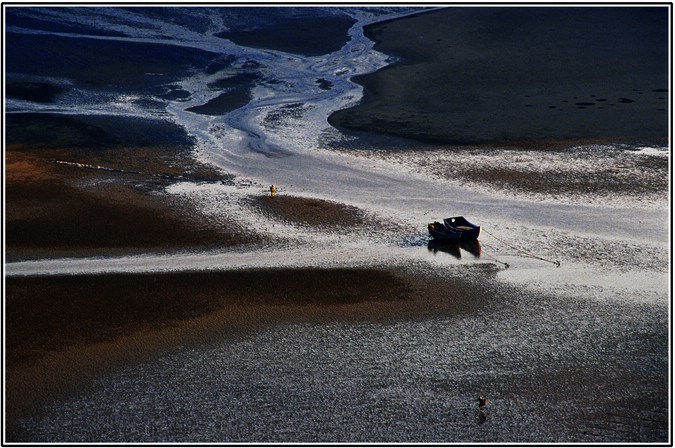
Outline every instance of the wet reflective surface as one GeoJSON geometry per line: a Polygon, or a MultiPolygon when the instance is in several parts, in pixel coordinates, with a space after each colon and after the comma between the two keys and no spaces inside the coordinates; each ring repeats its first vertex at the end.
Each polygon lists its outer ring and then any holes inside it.
{"type": "Polygon", "coordinates": [[[636,304],[627,293],[606,301],[601,294],[565,299],[536,294],[484,288],[489,295],[480,314],[389,323],[339,322],[320,324],[288,324],[200,348],[179,347],[164,356],[102,377],[83,395],[53,403],[42,416],[21,422],[34,441],[221,441],[468,442],[494,442],[663,441],[667,435],[667,303],[636,304]],[[480,414],[476,400],[481,393],[490,401],[480,414]]]}
{"type": "Polygon", "coordinates": [[[431,239],[427,244],[428,251],[436,255],[439,252],[447,253],[458,259],[462,259],[462,252],[465,252],[474,258],[479,259],[481,255],[481,245],[479,240],[464,240],[456,242],[448,242],[431,239]]]}
{"type": "MultiPolygon", "coordinates": [[[[213,33],[241,21],[191,8],[155,18],[140,10],[92,8],[89,15],[73,10],[44,8],[27,13],[39,23],[68,25],[66,38],[15,28],[25,42],[90,40],[91,29],[116,32],[105,47],[124,55],[128,47],[175,43],[173,65],[183,58],[209,64],[205,71],[185,74],[163,94],[148,90],[161,75],[153,66],[137,72],[139,85],[124,91],[101,93],[60,78],[60,73],[27,73],[16,77],[15,82],[44,81],[71,86],[53,105],[14,97],[7,106],[12,111],[169,119],[189,131],[199,157],[234,175],[248,187],[183,181],[166,188],[166,193],[190,200],[201,211],[193,220],[234,217],[242,224],[294,242],[287,247],[254,250],[25,261],[6,266],[9,275],[41,275],[294,267],[352,267],[409,262],[451,282],[472,276],[479,303],[466,312],[432,314],[422,301],[419,314],[383,323],[343,320],[287,323],[196,347],[176,346],[159,357],[145,359],[95,377],[87,388],[57,399],[18,423],[19,439],[34,442],[659,442],[668,441],[669,235],[667,180],[669,148],[590,145],[555,152],[546,147],[507,151],[498,148],[339,152],[327,147],[349,147],[351,140],[326,124],[327,115],[359,101],[361,90],[348,79],[392,62],[363,37],[362,25],[378,19],[365,9],[349,12],[360,24],[350,30],[351,41],[333,54],[309,57],[249,48],[215,37],[213,33]],[[275,222],[251,207],[249,198],[273,182],[286,194],[327,199],[366,211],[392,224],[374,229],[346,227],[337,232],[275,222]],[[472,244],[443,245],[426,239],[425,222],[461,212],[489,232],[472,244]],[[244,91],[251,87],[241,73],[263,80],[251,93],[256,99],[237,109],[214,87],[234,78],[244,91]],[[526,255],[507,244],[517,240],[521,248],[545,259],[562,260],[560,269],[526,255]],[[193,113],[216,99],[222,117],[193,113]],[[481,393],[490,401],[481,414],[475,401],[481,393]],[[497,265],[476,276],[470,270],[474,265],[497,265]]],[[[91,64],[79,58],[76,67],[62,66],[80,76],[91,76],[91,64]]],[[[106,74],[116,82],[119,75],[119,68],[106,74]]]]}

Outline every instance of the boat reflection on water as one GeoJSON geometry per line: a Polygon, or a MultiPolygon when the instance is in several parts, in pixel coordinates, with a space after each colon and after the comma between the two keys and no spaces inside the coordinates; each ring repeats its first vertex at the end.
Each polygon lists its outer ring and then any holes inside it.
{"type": "Polygon", "coordinates": [[[433,239],[428,241],[427,247],[429,251],[434,253],[443,252],[447,253],[458,259],[461,259],[461,249],[471,254],[476,258],[480,258],[481,252],[481,246],[478,240],[443,241],[433,239]]]}

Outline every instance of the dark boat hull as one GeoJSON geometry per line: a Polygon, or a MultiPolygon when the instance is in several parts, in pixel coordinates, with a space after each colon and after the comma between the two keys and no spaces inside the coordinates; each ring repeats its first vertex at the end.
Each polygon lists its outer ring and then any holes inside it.
{"type": "Polygon", "coordinates": [[[454,217],[443,219],[443,223],[435,222],[428,225],[429,235],[436,239],[446,241],[474,240],[478,238],[480,234],[480,227],[471,223],[462,216],[458,216],[454,217]]]}
{"type": "Polygon", "coordinates": [[[439,227],[439,224],[436,224],[433,228],[431,223],[428,228],[429,234],[434,238],[439,240],[448,241],[459,241],[462,235],[458,232],[451,231],[443,226],[439,227]]]}

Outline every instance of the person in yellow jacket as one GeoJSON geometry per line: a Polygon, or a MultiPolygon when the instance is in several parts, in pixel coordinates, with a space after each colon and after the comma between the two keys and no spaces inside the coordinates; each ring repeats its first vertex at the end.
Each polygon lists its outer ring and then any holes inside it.
{"type": "Polygon", "coordinates": [[[270,187],[270,191],[271,197],[273,197],[275,196],[277,191],[275,185],[271,185],[270,187]]]}

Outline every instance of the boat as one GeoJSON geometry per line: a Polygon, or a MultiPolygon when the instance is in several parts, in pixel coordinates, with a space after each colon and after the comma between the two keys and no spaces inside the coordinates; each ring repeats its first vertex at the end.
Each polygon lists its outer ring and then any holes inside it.
{"type": "Polygon", "coordinates": [[[452,230],[461,232],[462,235],[460,239],[476,239],[479,237],[481,228],[465,219],[463,216],[457,216],[455,217],[447,218],[443,220],[444,225],[452,230]]]}
{"type": "Polygon", "coordinates": [[[461,233],[457,231],[448,228],[442,223],[437,221],[428,224],[428,231],[431,236],[435,239],[439,240],[452,241],[459,241],[461,237],[461,233]]]}
{"type": "Polygon", "coordinates": [[[428,232],[435,239],[447,241],[472,240],[477,239],[480,233],[480,227],[471,223],[462,216],[457,216],[444,219],[442,223],[436,221],[428,224],[428,232]]]}

